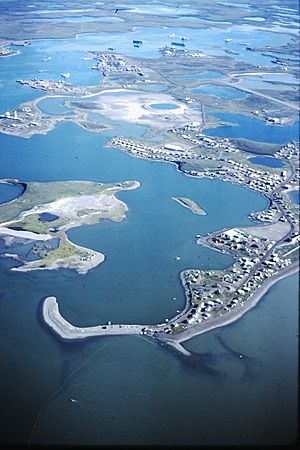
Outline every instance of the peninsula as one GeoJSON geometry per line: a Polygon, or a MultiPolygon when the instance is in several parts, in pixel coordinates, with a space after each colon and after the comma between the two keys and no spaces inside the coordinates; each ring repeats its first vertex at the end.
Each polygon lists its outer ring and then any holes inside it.
{"type": "MultiPolygon", "coordinates": [[[[0,236],[8,248],[13,242],[33,243],[32,247],[27,256],[22,258],[16,254],[9,254],[5,253],[1,256],[7,256],[22,264],[12,268],[11,270],[18,271],[65,268],[76,270],[79,274],[84,274],[104,261],[104,254],[75,244],[67,238],[67,231],[74,227],[98,223],[104,220],[109,220],[117,222],[124,220],[128,208],[126,204],[115,197],[118,192],[137,188],[141,185],[135,181],[128,181],[112,184],[105,184],[93,182],[77,181],[68,181],[64,182],[36,183],[26,183],[23,194],[14,200],[0,206],[0,213],[2,221],[0,225],[0,236]]],[[[17,184],[19,180],[2,180],[11,184],[17,184]]]]}

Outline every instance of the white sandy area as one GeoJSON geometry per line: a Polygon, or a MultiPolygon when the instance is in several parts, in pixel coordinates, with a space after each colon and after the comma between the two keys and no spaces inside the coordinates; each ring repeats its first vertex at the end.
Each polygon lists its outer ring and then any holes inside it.
{"type": "Polygon", "coordinates": [[[40,241],[48,240],[53,238],[51,235],[47,234],[40,234],[34,233],[30,231],[20,230],[15,230],[0,226],[0,235],[7,235],[19,238],[33,240],[42,240],[40,241]]]}
{"type": "Polygon", "coordinates": [[[267,238],[271,240],[275,240],[277,241],[281,239],[289,232],[291,228],[289,223],[288,222],[284,222],[278,221],[277,223],[273,224],[260,226],[250,227],[246,227],[240,228],[241,230],[254,236],[256,236],[262,238],[267,238]]]}
{"type": "Polygon", "coordinates": [[[155,121],[155,127],[163,128],[170,125],[170,120],[165,119],[166,116],[173,120],[182,122],[191,121],[197,121],[199,118],[197,113],[187,105],[177,100],[169,94],[163,94],[149,93],[121,88],[116,89],[109,89],[103,90],[98,93],[90,94],[81,97],[81,99],[96,97],[94,100],[95,104],[95,112],[108,117],[114,120],[121,120],[144,124],[148,124],[155,121]],[[175,105],[177,109],[157,109],[150,106],[152,104],[158,104],[161,103],[175,105]],[[124,93],[124,95],[114,95],[118,93],[124,93]]]}
{"type": "Polygon", "coordinates": [[[45,299],[43,305],[43,318],[47,325],[60,336],[63,340],[74,340],[97,336],[118,335],[136,335],[140,334],[143,327],[143,325],[106,325],[104,329],[102,325],[87,327],[76,327],[64,319],[60,314],[57,301],[55,297],[51,296],[45,299]]]}

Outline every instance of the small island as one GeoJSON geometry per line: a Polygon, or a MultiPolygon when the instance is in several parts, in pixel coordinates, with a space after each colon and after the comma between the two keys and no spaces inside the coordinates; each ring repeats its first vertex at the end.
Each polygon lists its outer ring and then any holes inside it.
{"type": "Polygon", "coordinates": [[[184,207],[191,210],[194,214],[201,215],[206,215],[206,212],[194,201],[188,198],[184,197],[173,197],[171,198],[184,207]]]}

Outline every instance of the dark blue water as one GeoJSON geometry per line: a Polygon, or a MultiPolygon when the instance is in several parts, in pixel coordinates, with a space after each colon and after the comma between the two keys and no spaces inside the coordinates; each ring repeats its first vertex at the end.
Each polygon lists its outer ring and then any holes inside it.
{"type": "Polygon", "coordinates": [[[241,138],[259,142],[262,142],[276,144],[284,144],[292,140],[297,140],[299,136],[299,121],[291,125],[274,125],[270,126],[259,120],[238,114],[222,113],[215,113],[213,116],[224,122],[229,122],[233,124],[230,126],[226,125],[207,130],[205,134],[212,136],[232,138],[241,138]]]}
{"type": "Polygon", "coordinates": [[[59,216],[49,213],[45,212],[47,213],[42,213],[39,215],[39,219],[37,220],[42,221],[50,222],[55,220],[59,218],[59,216]]]}
{"type": "Polygon", "coordinates": [[[297,204],[299,204],[300,202],[300,194],[299,190],[297,190],[289,192],[289,195],[293,202],[297,204]]]}
{"type": "Polygon", "coordinates": [[[248,159],[253,163],[259,165],[264,165],[268,167],[279,168],[284,166],[284,163],[280,160],[272,157],[266,156],[255,156],[248,159]]]}
{"type": "Polygon", "coordinates": [[[0,183],[0,204],[6,203],[11,201],[20,196],[24,191],[24,185],[20,184],[0,183]]]}

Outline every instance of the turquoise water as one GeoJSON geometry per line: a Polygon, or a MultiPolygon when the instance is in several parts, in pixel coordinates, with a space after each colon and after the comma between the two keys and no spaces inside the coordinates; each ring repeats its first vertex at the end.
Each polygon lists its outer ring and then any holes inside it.
{"type": "Polygon", "coordinates": [[[260,165],[264,165],[268,167],[279,168],[284,166],[284,165],[283,161],[279,160],[279,159],[267,156],[256,156],[248,159],[250,161],[255,164],[260,165]]]}
{"type": "Polygon", "coordinates": [[[291,125],[274,125],[270,126],[259,120],[242,115],[226,113],[215,113],[212,115],[224,122],[232,123],[232,125],[226,125],[206,130],[206,135],[231,138],[241,138],[261,142],[277,144],[285,144],[292,140],[297,140],[299,136],[299,121],[291,125]]]}
{"type": "Polygon", "coordinates": [[[0,71],[1,75],[0,86],[0,113],[16,108],[19,104],[36,98],[45,94],[45,92],[28,88],[23,86],[16,82],[16,80],[23,79],[31,79],[36,77],[40,79],[51,79],[56,81],[61,80],[61,73],[67,71],[71,74],[69,81],[73,84],[89,85],[97,85],[102,77],[101,72],[89,69],[94,62],[90,60],[83,60],[87,55],[89,48],[70,51],[56,50],[56,44],[63,46],[68,40],[52,40],[38,40],[33,42],[30,46],[22,47],[22,54],[8,58],[0,58],[0,71]],[[49,56],[52,60],[41,61],[49,56]],[[37,72],[41,70],[46,72],[37,72]]]}
{"type": "Polygon", "coordinates": [[[204,85],[206,86],[201,86],[192,90],[192,93],[213,95],[227,100],[234,99],[238,99],[245,98],[247,94],[245,94],[245,92],[229,87],[225,87],[214,85],[204,85]]]}
{"type": "Polygon", "coordinates": [[[0,204],[6,203],[11,201],[20,196],[24,191],[24,187],[20,184],[19,184],[0,183],[0,204]]]}
{"type": "Polygon", "coordinates": [[[294,203],[299,204],[300,202],[300,195],[299,190],[295,190],[297,191],[291,191],[289,194],[290,197],[294,203]]]}
{"type": "Polygon", "coordinates": [[[157,109],[170,110],[177,109],[178,107],[178,106],[174,104],[162,103],[157,103],[155,104],[150,104],[149,106],[152,108],[157,109]]]}
{"type": "Polygon", "coordinates": [[[63,115],[68,113],[72,113],[72,111],[64,105],[65,100],[70,100],[74,101],[78,99],[76,99],[68,97],[59,97],[57,98],[47,98],[42,100],[38,102],[38,108],[43,112],[47,114],[54,115],[58,115],[62,114],[63,115]]]}

